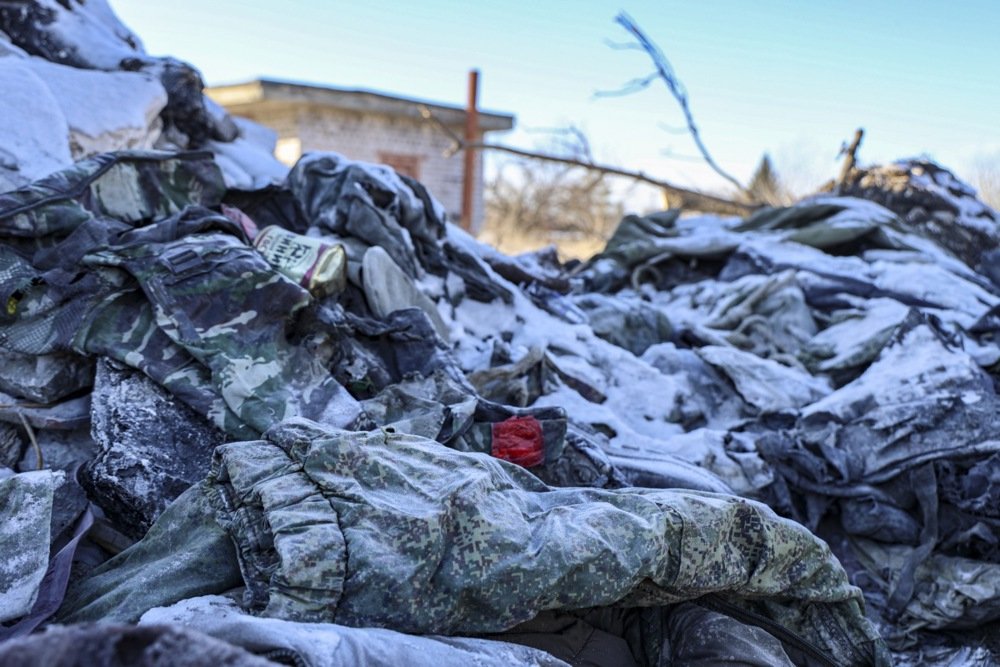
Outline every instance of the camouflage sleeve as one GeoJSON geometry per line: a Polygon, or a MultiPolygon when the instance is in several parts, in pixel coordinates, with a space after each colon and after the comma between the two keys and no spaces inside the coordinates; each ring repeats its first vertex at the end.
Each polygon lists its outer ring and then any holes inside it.
{"type": "Polygon", "coordinates": [[[216,426],[235,438],[248,439],[258,437],[260,432],[249,426],[225,403],[213,383],[210,371],[181,346],[167,336],[157,324],[152,307],[139,288],[131,288],[110,294],[89,310],[74,339],[74,348],[81,353],[106,356],[143,372],[216,426]]]}
{"type": "MultiPolygon", "coordinates": [[[[258,433],[287,418],[300,415],[333,424],[348,425],[360,414],[360,407],[330,375],[320,356],[288,341],[284,332],[298,312],[311,301],[308,292],[276,271],[256,251],[228,233],[195,234],[165,243],[145,243],[113,248],[98,255],[104,262],[122,264],[137,280],[152,306],[155,324],[163,334],[209,371],[212,387],[226,407],[215,405],[210,415],[216,424],[225,427],[223,414],[226,409],[258,433]]],[[[193,385],[201,382],[193,377],[194,366],[184,366],[193,385]]],[[[186,377],[178,376],[171,379],[182,386],[186,377]]]]}
{"type": "Polygon", "coordinates": [[[62,473],[53,473],[50,469],[19,474],[0,480],[0,553],[4,554],[0,562],[0,623],[25,615],[32,609],[48,565],[50,541],[50,522],[52,511],[54,490],[61,483],[62,473]]]}
{"type": "Polygon", "coordinates": [[[209,152],[172,153],[159,151],[124,151],[101,154],[81,161],[66,169],[18,190],[0,195],[0,235],[37,239],[51,235],[64,236],[94,215],[105,215],[129,222],[158,218],[174,214],[190,203],[213,207],[221,201],[225,188],[221,172],[209,152]]]}

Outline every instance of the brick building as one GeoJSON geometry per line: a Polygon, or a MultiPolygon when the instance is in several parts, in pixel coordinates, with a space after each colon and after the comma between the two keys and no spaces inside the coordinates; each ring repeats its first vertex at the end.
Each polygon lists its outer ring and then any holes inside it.
{"type": "MultiPolygon", "coordinates": [[[[208,88],[205,93],[233,114],[243,116],[274,129],[278,135],[275,156],[290,166],[306,151],[335,151],[355,160],[388,164],[400,172],[420,180],[445,207],[454,222],[461,218],[463,163],[462,153],[446,156],[453,144],[451,138],[434,123],[423,119],[422,107],[428,108],[434,117],[458,136],[464,136],[465,108],[394,96],[362,90],[350,90],[262,79],[248,82],[208,88]]],[[[508,130],[513,127],[514,115],[479,111],[480,141],[486,132],[508,130]]],[[[481,156],[477,154],[474,183],[473,230],[480,229],[483,207],[483,170],[481,156]]]]}

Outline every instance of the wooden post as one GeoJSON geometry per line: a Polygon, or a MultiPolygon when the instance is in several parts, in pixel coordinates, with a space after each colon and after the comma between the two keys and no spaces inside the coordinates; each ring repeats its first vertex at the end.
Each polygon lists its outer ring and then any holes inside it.
{"type": "Polygon", "coordinates": [[[462,214],[461,227],[467,231],[472,231],[476,171],[475,166],[475,149],[467,148],[479,142],[479,124],[477,104],[479,70],[470,70],[468,77],[468,93],[465,124],[464,143],[465,141],[462,200],[462,214]]]}
{"type": "Polygon", "coordinates": [[[843,188],[852,171],[856,165],[856,155],[862,141],[864,133],[863,128],[858,128],[850,145],[844,145],[841,150],[840,154],[844,156],[844,160],[836,182],[836,191],[840,192],[843,188]]]}

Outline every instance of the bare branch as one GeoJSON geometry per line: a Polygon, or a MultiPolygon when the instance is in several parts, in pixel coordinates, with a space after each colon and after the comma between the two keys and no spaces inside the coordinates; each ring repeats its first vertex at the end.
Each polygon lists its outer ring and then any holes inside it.
{"type": "Polygon", "coordinates": [[[702,211],[733,215],[747,215],[758,207],[742,203],[680,187],[659,179],[654,178],[640,171],[627,170],[612,166],[572,158],[556,156],[512,147],[500,144],[484,143],[477,143],[463,147],[478,150],[492,150],[528,158],[584,168],[649,184],[662,189],[678,200],[680,206],[702,211]]]}
{"type": "Polygon", "coordinates": [[[659,78],[659,72],[655,72],[644,77],[640,77],[630,80],[623,86],[617,90],[605,91],[596,91],[592,96],[596,98],[607,97],[618,97],[633,94],[646,88],[659,78]]]}
{"type": "Polygon", "coordinates": [[[594,159],[589,140],[582,130],[574,125],[570,125],[566,130],[566,133],[572,136],[574,141],[571,147],[573,155],[581,157],[585,162],[593,163],[594,159]]]}
{"type": "Polygon", "coordinates": [[[453,144],[451,148],[443,154],[446,157],[450,157],[457,153],[461,150],[464,143],[463,139],[453,131],[438,118],[433,113],[427,105],[421,104],[418,108],[423,119],[434,124],[442,132],[452,140],[453,144]]]}
{"type": "Polygon", "coordinates": [[[572,166],[646,183],[664,190],[671,199],[677,201],[679,206],[701,211],[721,214],[745,216],[755,210],[756,206],[735,201],[683,188],[662,180],[651,177],[643,172],[628,170],[595,162],[591,157],[589,143],[578,128],[570,127],[566,131],[582,140],[586,154],[586,159],[573,157],[559,156],[502,145],[483,142],[468,144],[441,122],[426,105],[420,105],[421,116],[427,121],[432,123],[452,140],[454,146],[445,154],[449,156],[463,150],[491,150],[542,161],[572,166]]]}
{"type": "Polygon", "coordinates": [[[607,174],[597,171],[593,171],[590,179],[580,183],[579,188],[585,193],[591,193],[597,189],[604,181],[607,174]]]}
{"type": "Polygon", "coordinates": [[[570,133],[569,129],[565,126],[555,127],[541,126],[539,127],[523,126],[520,129],[529,134],[540,134],[561,135],[565,135],[570,133]]]}
{"type": "Polygon", "coordinates": [[[565,127],[545,128],[525,128],[526,132],[532,134],[544,134],[553,135],[559,139],[553,142],[554,147],[568,156],[593,163],[593,156],[589,140],[584,132],[574,124],[565,127]]]}
{"type": "Polygon", "coordinates": [[[662,79],[682,109],[689,130],[700,152],[705,160],[714,171],[732,184],[741,192],[749,196],[745,187],[736,179],[720,167],[711,156],[703,142],[689,107],[687,93],[666,57],[656,44],[649,39],[632,19],[625,12],[621,12],[614,20],[633,36],[651,58],[654,64],[658,78],[662,79]]]}
{"type": "Polygon", "coordinates": [[[616,50],[631,50],[644,51],[641,45],[635,42],[617,42],[607,39],[603,41],[607,47],[616,50]]]}
{"type": "Polygon", "coordinates": [[[663,122],[657,124],[658,128],[667,133],[677,135],[684,134],[688,133],[688,127],[679,127],[673,126],[663,122]]]}
{"type": "Polygon", "coordinates": [[[17,413],[24,428],[31,444],[35,451],[36,457],[36,470],[42,470],[45,466],[42,452],[35,434],[34,430],[29,422],[25,417],[23,413],[19,410],[17,413]]]}

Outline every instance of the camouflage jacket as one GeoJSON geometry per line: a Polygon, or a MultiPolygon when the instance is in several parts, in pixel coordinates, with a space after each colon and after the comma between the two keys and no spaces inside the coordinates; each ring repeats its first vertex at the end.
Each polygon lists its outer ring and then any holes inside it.
{"type": "Polygon", "coordinates": [[[253,438],[280,420],[298,415],[346,426],[360,414],[360,407],[330,375],[320,355],[288,341],[285,332],[293,318],[311,299],[308,292],[282,275],[248,244],[240,226],[205,207],[218,205],[225,188],[209,153],[129,152],[96,156],[23,189],[0,196],[0,297],[7,307],[0,315],[0,347],[19,355],[104,355],[141,370],[235,438],[253,438]]]}
{"type": "MultiPolygon", "coordinates": [[[[424,438],[380,430],[362,433],[331,429],[303,420],[293,420],[269,429],[265,440],[220,446],[206,487],[219,520],[237,546],[248,606],[261,614],[296,620],[394,628],[408,633],[498,633],[549,609],[581,609],[610,605],[655,608],[717,592],[729,606],[784,627],[842,665],[879,664],[882,645],[863,613],[863,600],[825,544],[796,523],[778,517],[764,505],[734,497],[677,490],[550,488],[522,469],[490,457],[454,451],[424,438]]],[[[656,665],[662,640],[653,631],[632,651],[656,665]]]]}

